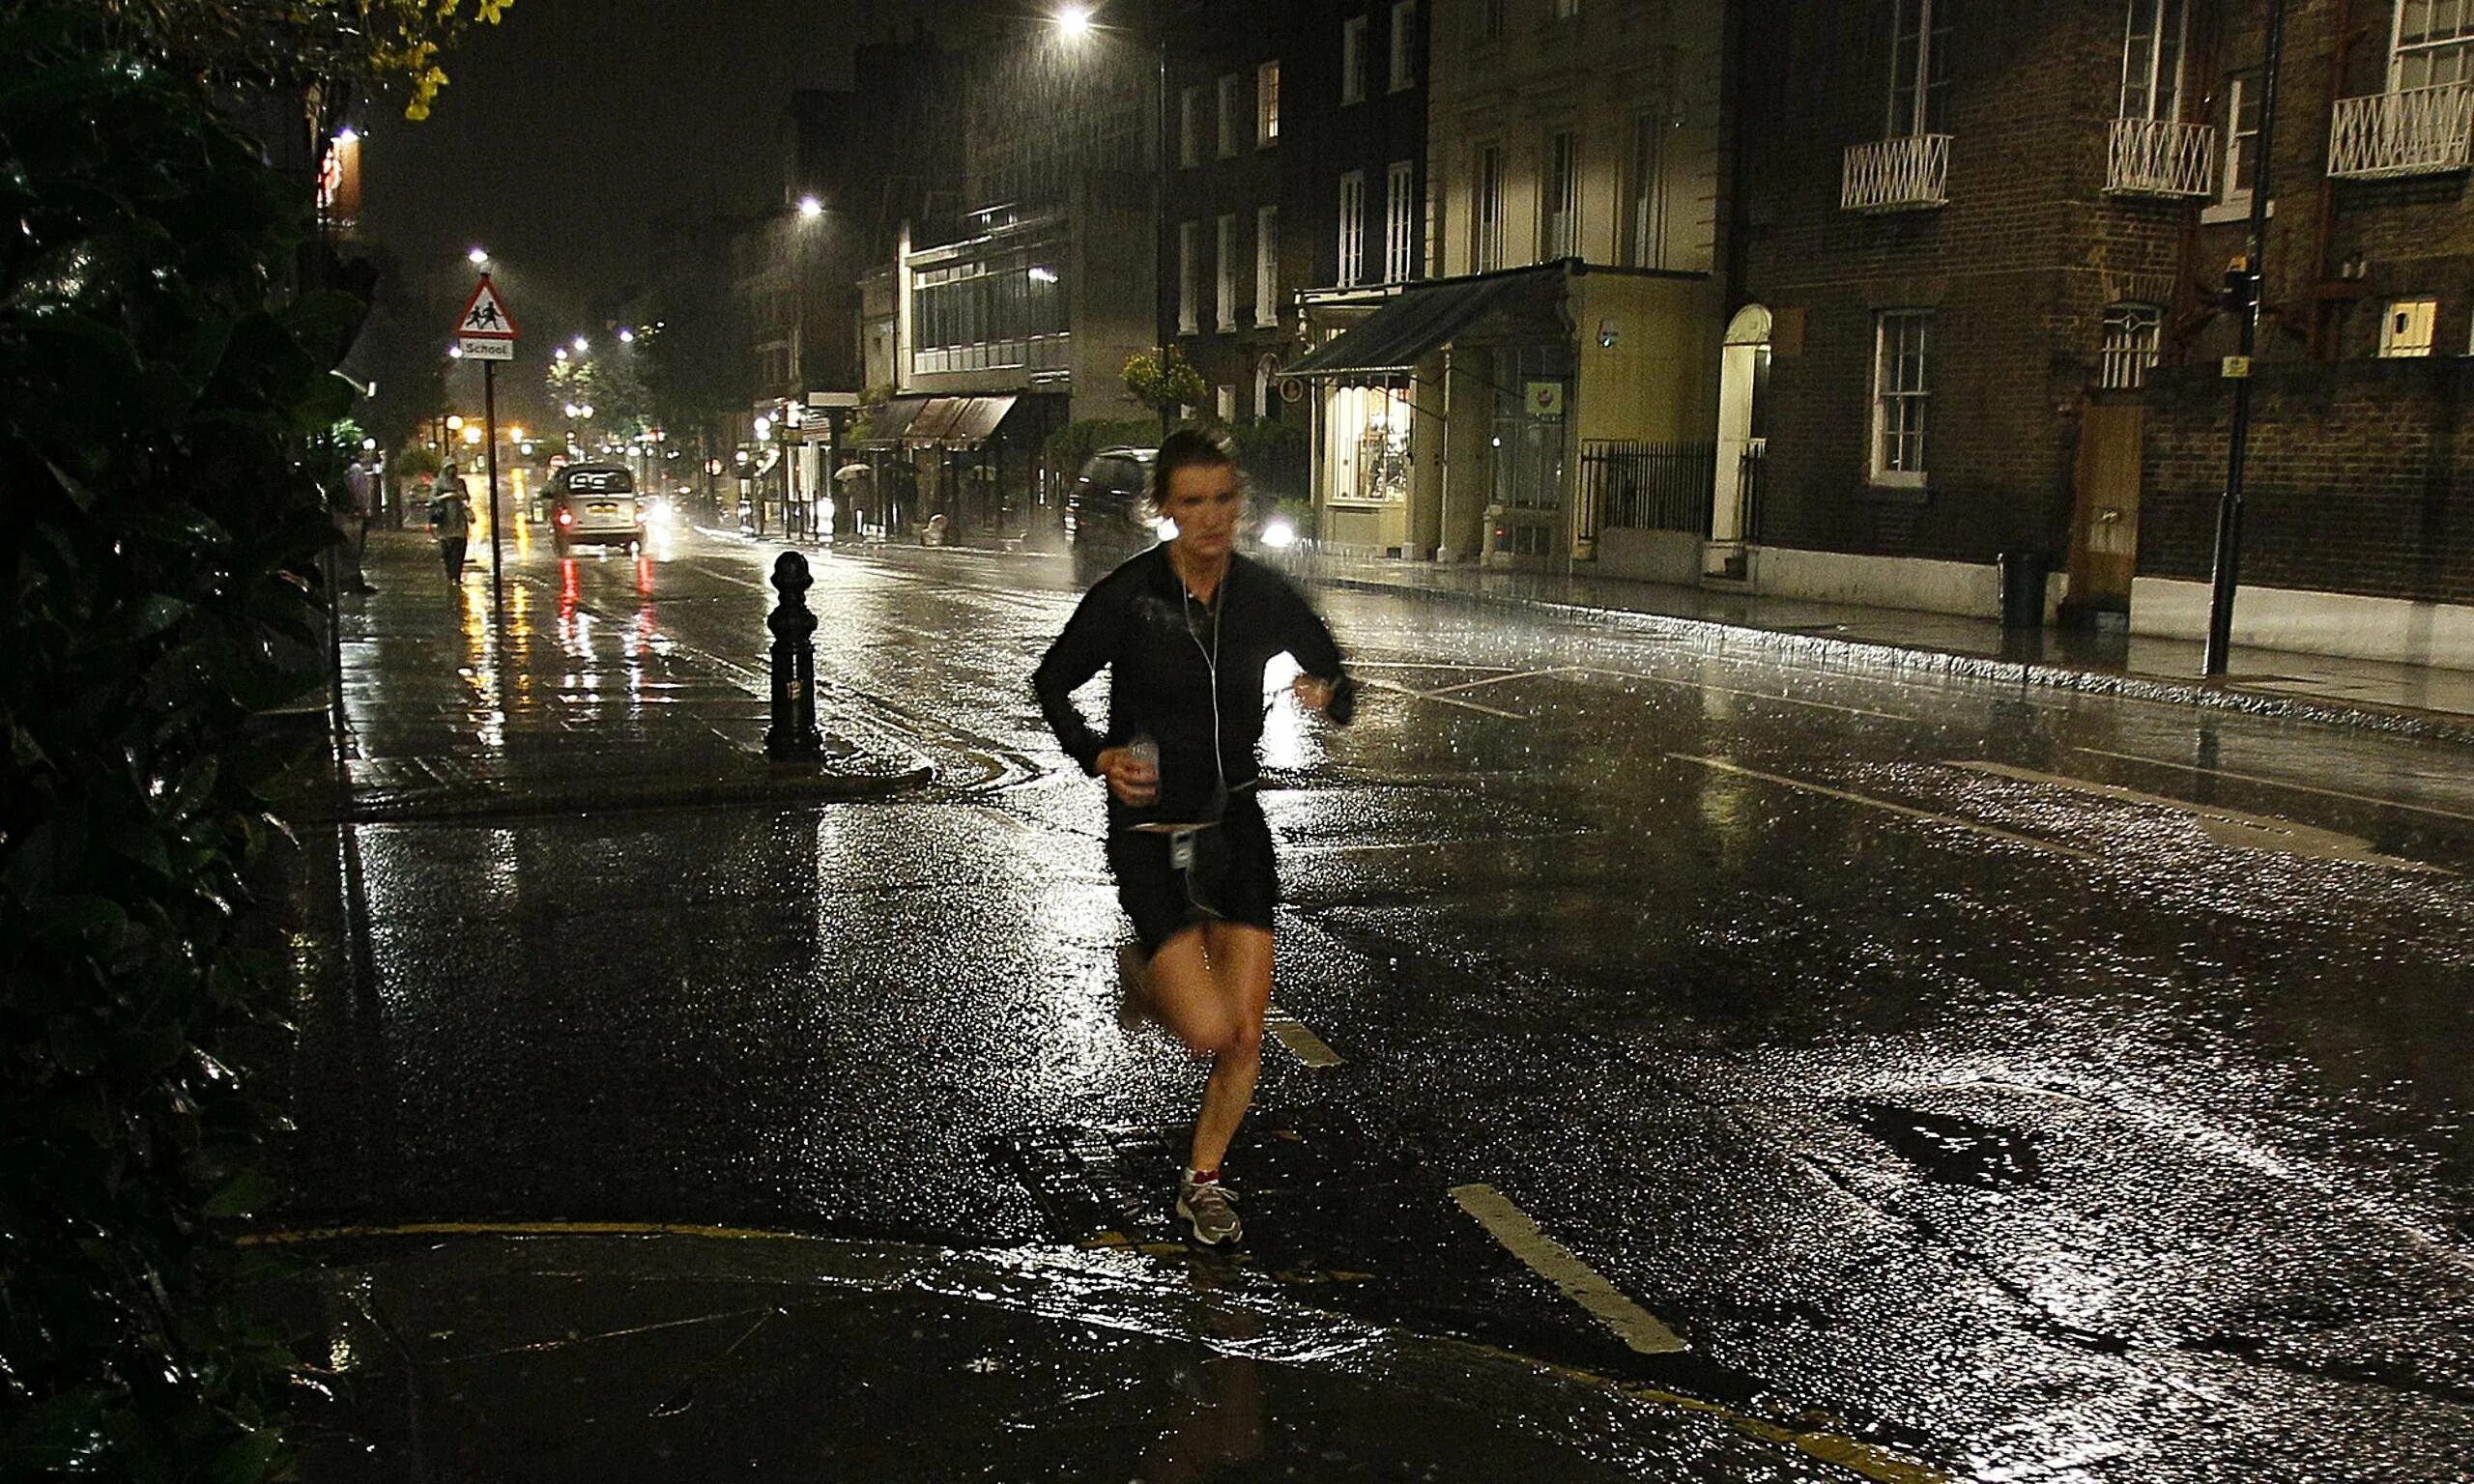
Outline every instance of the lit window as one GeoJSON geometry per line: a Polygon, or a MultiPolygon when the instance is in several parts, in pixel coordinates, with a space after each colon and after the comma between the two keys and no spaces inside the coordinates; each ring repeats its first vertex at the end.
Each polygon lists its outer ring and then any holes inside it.
{"type": "Polygon", "coordinates": [[[1951,0],[1893,0],[1892,28],[1892,59],[1886,138],[1943,132],[1943,103],[1947,89],[1951,0]]]}
{"type": "Polygon", "coordinates": [[[1399,282],[1415,276],[1414,247],[1417,202],[1414,186],[1414,169],[1411,162],[1401,161],[1390,165],[1387,174],[1385,281],[1399,282]]]}
{"type": "Polygon", "coordinates": [[[1661,113],[1645,112],[1635,115],[1627,173],[1630,198],[1627,227],[1630,238],[1629,263],[1636,268],[1666,268],[1667,209],[1665,168],[1665,145],[1670,124],[1661,113]]]}
{"type": "Polygon", "coordinates": [[[2474,4],[2464,0],[2400,0],[2397,13],[2391,71],[2391,90],[2400,91],[2474,81],[2474,4]]]}
{"type": "Polygon", "coordinates": [[[1280,135],[1280,63],[1275,60],[1261,64],[1257,70],[1257,102],[1256,144],[1258,148],[1268,147],[1277,142],[1280,135]]]}
{"type": "Polygon", "coordinates": [[[1180,332],[1192,334],[1198,330],[1198,222],[1183,222],[1178,227],[1179,261],[1179,283],[1178,313],[1180,332]]]}
{"type": "Polygon", "coordinates": [[[1341,287],[1355,286],[1361,281],[1363,270],[1365,178],[1363,172],[1351,171],[1340,177],[1338,241],[1338,256],[1337,283],[1341,287]]]}
{"type": "Polygon", "coordinates": [[[1182,167],[1194,167],[1199,163],[1199,118],[1200,100],[1198,88],[1188,87],[1181,90],[1179,97],[1179,160],[1182,167]]]}
{"type": "Polygon", "coordinates": [[[1271,328],[1277,326],[1280,296],[1278,267],[1278,208],[1274,206],[1259,207],[1256,214],[1255,322],[1258,328],[1271,328]]]}
{"type": "Polygon", "coordinates": [[[2146,374],[2155,364],[2159,356],[2162,311],[2157,305],[2126,302],[2108,306],[2104,312],[2099,365],[2100,385],[2109,389],[2134,389],[2143,385],[2146,374]]]}
{"type": "Polygon", "coordinates": [[[2429,298],[2392,300],[2386,306],[2383,314],[2378,353],[2383,357],[2430,357],[2433,354],[2437,300],[2429,298]]]}
{"type": "Polygon", "coordinates": [[[1886,486],[1920,487],[1925,483],[1925,432],[1929,400],[1926,355],[1927,333],[1933,318],[1929,312],[1902,311],[1880,314],[1877,321],[1877,349],[1874,372],[1873,420],[1869,469],[1871,483],[1886,486]]]}
{"type": "Polygon", "coordinates": [[[1488,271],[1503,267],[1504,230],[1504,160],[1501,146],[1487,143],[1477,148],[1474,163],[1471,255],[1473,271],[1488,271]]]}
{"type": "Polygon", "coordinates": [[[1548,166],[1540,222],[1540,259],[1548,262],[1575,255],[1578,238],[1577,209],[1578,168],[1576,136],[1568,130],[1551,134],[1547,152],[1548,166]]]}
{"type": "Polygon", "coordinates": [[[1237,328],[1239,279],[1236,242],[1237,216],[1233,214],[1223,214],[1216,220],[1216,323],[1219,330],[1227,331],[1237,328]]]}
{"type": "Polygon", "coordinates": [[[2188,0],[2129,0],[2119,117],[2133,120],[2178,121],[2188,21],[2188,0]]]}
{"type": "Polygon", "coordinates": [[[1368,23],[1366,16],[1356,16],[1343,23],[1341,57],[1341,103],[1348,104],[1363,102],[1366,95],[1366,46],[1368,23]]]}
{"type": "Polygon", "coordinates": [[[2220,198],[2224,203],[2248,206],[2258,176],[2257,143],[2260,123],[2260,103],[2257,72],[2231,74],[2227,83],[2227,139],[2220,186],[2220,198]]]}

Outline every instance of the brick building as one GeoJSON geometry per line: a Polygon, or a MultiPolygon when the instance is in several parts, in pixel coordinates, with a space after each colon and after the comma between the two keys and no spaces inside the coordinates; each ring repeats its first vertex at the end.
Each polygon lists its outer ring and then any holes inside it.
{"type": "Polygon", "coordinates": [[[2474,226],[2464,202],[2474,9],[2421,0],[2287,0],[2269,157],[2259,151],[2267,0],[2075,0],[2033,8],[1935,0],[1789,1],[1739,32],[1736,238],[1721,429],[1749,454],[1718,488],[1713,569],[1761,590],[1988,614],[1998,608],[1997,553],[2040,550],[2058,567],[2046,597],[2079,615],[2125,614],[2135,630],[2194,633],[2225,472],[2229,394],[2218,371],[2237,332],[2220,293],[2266,166],[2265,315],[2256,354],[2247,557],[2236,637],[2350,652],[2444,657],[2464,617],[2427,606],[2464,603],[2469,488],[2460,456],[2461,355],[2474,347],[2474,226]]]}

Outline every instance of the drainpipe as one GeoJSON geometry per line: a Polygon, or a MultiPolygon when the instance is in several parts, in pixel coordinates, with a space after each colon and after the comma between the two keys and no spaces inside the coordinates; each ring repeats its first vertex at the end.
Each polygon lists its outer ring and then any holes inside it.
{"type": "MultiPolygon", "coordinates": [[[[2329,283],[2335,198],[2332,180],[2323,166],[2317,183],[2314,241],[2313,302],[2310,345],[2314,359],[2336,359],[2333,327],[2335,300],[2324,292],[2329,283]]],[[[2351,0],[2335,0],[2334,23],[2330,64],[2328,96],[2331,106],[2343,94],[2351,51],[2361,37],[2351,19],[2351,0]]]]}

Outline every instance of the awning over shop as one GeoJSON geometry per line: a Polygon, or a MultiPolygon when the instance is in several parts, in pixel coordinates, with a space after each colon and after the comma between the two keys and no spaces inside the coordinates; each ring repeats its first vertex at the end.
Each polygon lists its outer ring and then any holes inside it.
{"type": "Polygon", "coordinates": [[[1563,333],[1546,294],[1560,294],[1566,271],[1559,265],[1407,288],[1372,311],[1366,318],[1280,373],[1283,378],[1357,382],[1397,381],[1408,376],[1420,359],[1499,311],[1508,311],[1540,333],[1563,333]]]}
{"type": "Polygon", "coordinates": [[[884,449],[902,446],[906,435],[933,398],[915,396],[891,398],[875,409],[868,418],[866,439],[854,441],[850,446],[869,449],[884,449]]]}
{"type": "Polygon", "coordinates": [[[991,396],[932,398],[904,434],[903,442],[911,447],[974,448],[992,433],[1016,403],[1014,395],[991,396]]]}

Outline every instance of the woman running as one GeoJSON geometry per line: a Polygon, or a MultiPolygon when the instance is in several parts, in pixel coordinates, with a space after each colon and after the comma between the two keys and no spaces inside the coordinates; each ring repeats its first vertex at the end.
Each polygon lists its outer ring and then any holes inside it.
{"type": "Polygon", "coordinates": [[[1267,664],[1288,652],[1304,671],[1291,687],[1301,703],[1346,725],[1355,696],[1329,628],[1280,575],[1233,551],[1245,496],[1234,457],[1218,438],[1187,428],[1165,439],[1152,474],[1151,499],[1177,528],[1176,538],[1125,561],[1088,592],[1036,671],[1033,685],[1047,722],[1085,773],[1108,781],[1108,857],[1139,947],[1130,950],[1126,989],[1138,1013],[1160,1021],[1211,1066],[1174,1209],[1202,1245],[1238,1241],[1243,1230],[1220,1168],[1254,1090],[1273,975],[1277,879],[1270,834],[1254,791],[1267,664]],[[1095,731],[1070,696],[1105,667],[1110,671],[1108,731],[1095,731]]]}

